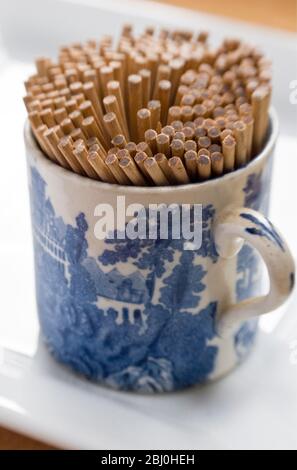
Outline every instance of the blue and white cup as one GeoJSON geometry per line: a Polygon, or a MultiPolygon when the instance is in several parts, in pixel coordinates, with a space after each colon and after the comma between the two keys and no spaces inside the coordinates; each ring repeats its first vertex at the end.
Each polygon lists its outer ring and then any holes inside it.
{"type": "Polygon", "coordinates": [[[144,392],[172,391],[219,378],[227,373],[246,358],[254,344],[258,317],[279,307],[289,296],[294,284],[294,263],[289,249],[279,232],[266,217],[268,209],[273,153],[278,131],[277,118],[272,110],[269,137],[263,152],[245,167],[222,177],[201,183],[170,187],[133,187],[113,185],[92,180],[61,168],[45,157],[38,147],[27,124],[25,130],[34,242],[37,304],[42,334],[49,350],[57,360],[90,379],[117,389],[144,392]],[[93,233],[97,220],[94,210],[98,203],[108,204],[115,207],[118,195],[125,196],[127,205],[135,203],[147,206],[151,203],[202,204],[203,225],[202,244],[198,250],[185,250],[183,240],[129,240],[98,240],[93,233]],[[261,258],[266,263],[270,279],[269,294],[258,296],[262,275],[261,258]]]}

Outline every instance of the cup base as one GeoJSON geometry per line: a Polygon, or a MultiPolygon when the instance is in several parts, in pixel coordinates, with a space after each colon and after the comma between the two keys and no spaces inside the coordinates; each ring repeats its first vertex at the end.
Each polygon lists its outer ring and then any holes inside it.
{"type": "Polygon", "coordinates": [[[42,339],[47,351],[60,366],[71,372],[81,379],[111,390],[129,393],[136,393],[142,395],[149,395],[157,393],[172,393],[185,391],[191,388],[198,387],[202,387],[210,385],[224,379],[238,367],[242,365],[249,357],[255,347],[255,343],[256,333],[253,339],[249,346],[249,348],[245,350],[245,354],[238,358],[236,362],[232,361],[226,361],[226,363],[221,365],[212,375],[205,380],[198,383],[195,383],[180,387],[174,387],[170,389],[163,389],[160,387],[152,386],[153,378],[151,382],[151,387],[147,386],[143,387],[138,385],[134,388],[124,383],[121,387],[118,382],[113,381],[108,378],[96,378],[88,373],[84,372],[78,367],[74,358],[62,357],[60,351],[55,351],[43,336],[42,339]]]}

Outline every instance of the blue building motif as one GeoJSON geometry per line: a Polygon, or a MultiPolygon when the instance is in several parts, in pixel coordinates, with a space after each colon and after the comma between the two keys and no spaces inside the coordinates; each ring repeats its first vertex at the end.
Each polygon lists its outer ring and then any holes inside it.
{"type": "Polygon", "coordinates": [[[205,206],[203,216],[203,247],[196,252],[183,250],[183,240],[109,240],[106,248],[97,260],[89,256],[86,235],[88,227],[84,213],[77,214],[75,225],[66,224],[55,212],[50,200],[46,195],[46,185],[36,169],[31,167],[31,204],[35,250],[36,284],[38,308],[42,330],[49,348],[56,358],[91,379],[109,384],[120,389],[146,391],[168,391],[181,388],[205,381],[214,369],[218,348],[207,344],[215,335],[216,301],[199,310],[201,295],[205,288],[204,279],[206,272],[198,261],[203,257],[211,259],[214,264],[217,258],[210,226],[215,211],[212,206],[205,206]],[[135,271],[128,276],[121,273],[119,263],[126,262],[135,267],[135,271]],[[179,253],[179,264],[174,260],[175,253],[179,253]],[[162,287],[156,290],[160,280],[162,287]]]}

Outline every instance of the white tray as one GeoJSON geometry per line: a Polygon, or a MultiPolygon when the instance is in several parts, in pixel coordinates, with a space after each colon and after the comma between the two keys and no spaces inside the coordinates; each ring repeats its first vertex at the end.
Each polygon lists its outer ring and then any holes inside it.
{"type": "Polygon", "coordinates": [[[275,66],[275,86],[274,103],[281,119],[281,129],[274,172],[271,217],[280,228],[297,256],[296,206],[297,142],[296,134],[297,107],[289,104],[289,81],[295,79],[296,36],[187,11],[142,1],[99,1],[12,0],[0,3],[0,128],[4,131],[1,146],[2,169],[0,185],[1,215],[0,250],[0,281],[2,286],[0,300],[0,424],[64,448],[123,449],[244,449],[297,449],[297,367],[294,363],[297,341],[296,296],[282,309],[261,319],[258,343],[249,360],[232,374],[218,383],[180,393],[160,396],[143,396],[114,392],[89,383],[73,375],[54,362],[39,343],[39,335],[34,296],[33,265],[24,151],[22,136],[22,129],[25,113],[21,98],[24,92],[22,82],[32,70],[31,63],[36,55],[49,53],[54,55],[59,45],[72,40],[93,37],[119,30],[121,23],[133,20],[139,27],[153,23],[210,30],[215,41],[226,34],[244,37],[260,45],[273,59],[275,66]]]}

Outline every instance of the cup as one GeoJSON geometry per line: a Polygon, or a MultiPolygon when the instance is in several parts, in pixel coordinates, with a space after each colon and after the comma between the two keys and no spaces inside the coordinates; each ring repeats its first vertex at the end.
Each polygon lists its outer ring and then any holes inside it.
{"type": "Polygon", "coordinates": [[[28,122],[24,128],[28,167],[35,260],[36,290],[38,311],[42,334],[49,350],[57,360],[90,379],[117,389],[144,392],[160,392],[177,390],[216,379],[224,375],[245,359],[253,347],[256,335],[258,317],[279,307],[289,296],[294,284],[294,263],[288,246],[278,231],[266,217],[268,209],[273,153],[278,131],[277,116],[271,110],[269,135],[264,150],[246,166],[216,179],[194,184],[166,187],[144,187],[122,186],[99,182],[73,173],[58,166],[44,156],[32,136],[28,122]],[[144,239],[98,240],[95,235],[97,221],[96,206],[103,204],[116,208],[118,196],[125,197],[126,206],[133,204],[198,204],[202,204],[202,246],[196,250],[186,249],[182,240],[144,239]],[[269,292],[259,297],[262,275],[262,259],[267,266],[270,280],[269,292]]]}

